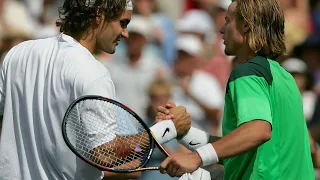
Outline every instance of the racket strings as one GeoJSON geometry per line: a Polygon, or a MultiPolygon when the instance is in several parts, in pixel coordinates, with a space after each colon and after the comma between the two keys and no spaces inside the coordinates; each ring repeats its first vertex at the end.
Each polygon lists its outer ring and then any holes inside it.
{"type": "Polygon", "coordinates": [[[79,103],[71,109],[67,118],[66,130],[69,141],[80,155],[95,163],[109,168],[113,168],[119,170],[124,169],[126,170],[140,167],[150,149],[150,138],[145,129],[137,119],[127,111],[120,107],[112,103],[105,101],[94,99],[90,100],[86,100],[79,103]]]}

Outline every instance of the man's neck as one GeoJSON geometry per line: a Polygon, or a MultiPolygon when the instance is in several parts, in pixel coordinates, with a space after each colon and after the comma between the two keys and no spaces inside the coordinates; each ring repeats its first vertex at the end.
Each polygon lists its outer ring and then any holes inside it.
{"type": "Polygon", "coordinates": [[[88,35],[87,34],[89,33],[68,33],[66,32],[65,34],[70,36],[80,43],[82,46],[89,50],[91,54],[93,54],[95,50],[96,42],[94,42],[95,38],[92,34],[88,35]]]}
{"type": "Polygon", "coordinates": [[[236,58],[237,56],[237,62],[240,64],[245,62],[253,57],[257,56],[257,54],[252,52],[247,51],[244,51],[237,53],[236,58]]]}

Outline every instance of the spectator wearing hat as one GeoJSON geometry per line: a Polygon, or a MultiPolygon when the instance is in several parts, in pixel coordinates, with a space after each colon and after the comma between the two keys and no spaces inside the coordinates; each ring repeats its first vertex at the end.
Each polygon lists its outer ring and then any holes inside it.
{"type": "Polygon", "coordinates": [[[185,106],[190,114],[193,126],[215,133],[219,133],[220,121],[219,113],[223,107],[223,93],[217,80],[212,76],[206,72],[198,69],[202,57],[201,52],[203,47],[201,42],[197,36],[188,34],[186,35],[180,35],[176,42],[176,47],[178,51],[177,59],[175,62],[174,67],[173,80],[175,85],[173,88],[173,101],[178,105],[185,106]]]}
{"type": "Polygon", "coordinates": [[[114,83],[118,100],[132,108],[137,114],[143,118],[147,117],[146,116],[145,109],[147,108],[148,102],[148,97],[147,90],[150,85],[150,83],[157,79],[166,79],[166,70],[168,69],[160,58],[145,52],[144,49],[148,42],[152,37],[152,28],[149,23],[148,19],[138,15],[134,15],[128,27],[128,30],[130,34],[129,38],[125,42],[127,49],[126,53],[122,55],[113,56],[110,61],[106,65],[109,70],[114,83]]]}
{"type": "Polygon", "coordinates": [[[311,119],[315,111],[316,95],[312,90],[313,82],[312,83],[312,78],[309,73],[307,64],[300,59],[296,58],[290,58],[288,59],[282,63],[282,65],[288,72],[292,74],[296,82],[301,94],[303,102],[303,108],[306,121],[309,122],[311,119]]]}

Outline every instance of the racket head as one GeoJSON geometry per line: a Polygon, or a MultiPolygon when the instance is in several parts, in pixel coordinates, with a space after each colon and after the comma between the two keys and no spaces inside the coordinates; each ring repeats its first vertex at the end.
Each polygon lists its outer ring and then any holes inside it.
{"type": "MultiPolygon", "coordinates": [[[[63,119],[62,126],[62,133],[64,140],[71,151],[80,158],[89,164],[103,171],[107,171],[121,173],[140,171],[149,170],[157,170],[158,167],[143,168],[147,163],[151,157],[155,146],[155,143],[163,151],[165,151],[162,146],[156,143],[153,135],[150,130],[147,126],[143,121],[135,112],[125,105],[115,100],[107,98],[101,96],[89,95],[80,97],[71,103],[66,112],[63,119]],[[143,141],[144,145],[148,144],[147,148],[145,148],[141,151],[144,151],[139,160],[140,162],[138,166],[136,162],[131,168],[119,168],[121,165],[111,165],[107,166],[100,163],[96,162],[86,154],[88,151],[82,151],[77,148],[77,139],[83,138],[83,132],[79,131],[74,134],[70,134],[73,122],[71,123],[69,122],[73,119],[81,124],[82,119],[80,113],[81,115],[81,109],[80,104],[84,102],[90,102],[88,101],[104,103],[115,107],[119,110],[127,113],[128,116],[131,116],[130,120],[137,120],[133,122],[138,125],[137,130],[145,134],[144,138],[145,137],[149,137],[143,141]],[[78,115],[77,119],[70,116],[75,113],[74,110],[78,115]],[[75,136],[72,141],[72,136],[75,136]]],[[[126,140],[135,140],[131,138],[126,140]]],[[[129,151],[133,154],[135,152],[129,151]]],[[[141,153],[140,151],[135,153],[141,153]]]]}

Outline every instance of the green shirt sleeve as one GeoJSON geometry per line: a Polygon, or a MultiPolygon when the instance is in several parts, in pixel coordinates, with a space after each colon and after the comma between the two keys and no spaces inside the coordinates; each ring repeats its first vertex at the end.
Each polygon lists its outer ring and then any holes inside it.
{"type": "Polygon", "coordinates": [[[269,85],[268,84],[264,77],[260,77],[255,75],[244,76],[240,77],[229,83],[229,91],[234,109],[237,119],[237,127],[244,123],[255,120],[264,120],[268,122],[272,125],[272,119],[270,103],[269,85]]]}

